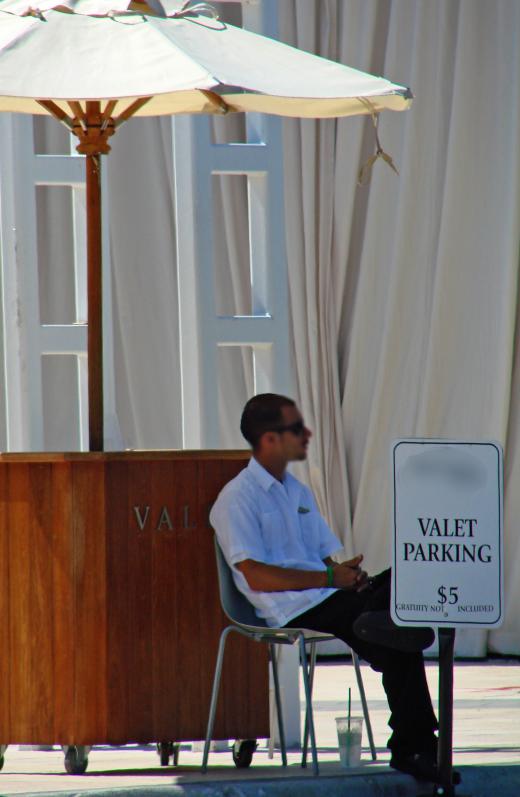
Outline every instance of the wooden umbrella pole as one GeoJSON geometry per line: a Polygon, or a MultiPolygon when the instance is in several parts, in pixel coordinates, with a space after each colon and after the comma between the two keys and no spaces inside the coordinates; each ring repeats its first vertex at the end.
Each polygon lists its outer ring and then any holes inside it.
{"type": "Polygon", "coordinates": [[[108,137],[114,133],[113,121],[101,112],[100,101],[88,101],[85,105],[85,112],[79,102],[69,103],[74,115],[72,129],[79,139],[77,150],[86,156],[87,267],[88,332],[88,396],[89,418],[89,451],[102,451],[104,442],[103,423],[104,406],[103,401],[103,330],[102,307],[102,228],[101,205],[101,154],[109,153],[108,137]]]}
{"type": "Polygon", "coordinates": [[[87,289],[88,311],[88,403],[89,425],[89,451],[102,451],[104,442],[103,425],[103,336],[102,313],[102,241],[101,222],[101,158],[99,154],[86,154],[86,195],[87,217],[87,289]]]}

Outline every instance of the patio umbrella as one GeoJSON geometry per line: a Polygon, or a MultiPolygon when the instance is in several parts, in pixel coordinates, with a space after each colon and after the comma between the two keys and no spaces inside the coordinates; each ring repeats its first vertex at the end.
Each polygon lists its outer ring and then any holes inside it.
{"type": "Polygon", "coordinates": [[[204,2],[183,3],[176,0],[149,0],[147,5],[123,0],[42,0],[36,9],[23,0],[0,0],[0,111],[53,115],[80,139],[76,150],[86,156],[88,315],[89,446],[92,451],[103,450],[103,433],[100,155],[110,152],[109,139],[129,117],[195,113],[261,112],[286,116],[322,118],[377,113],[384,109],[405,110],[412,98],[409,89],[220,21],[212,7],[204,2]]]}

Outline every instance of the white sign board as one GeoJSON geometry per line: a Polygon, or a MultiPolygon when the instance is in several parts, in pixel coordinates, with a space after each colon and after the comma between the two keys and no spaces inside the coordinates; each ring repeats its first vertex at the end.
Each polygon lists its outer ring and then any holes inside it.
{"type": "Polygon", "coordinates": [[[503,501],[503,457],[500,445],[493,442],[459,442],[440,440],[405,439],[395,442],[392,448],[393,478],[393,516],[394,534],[391,613],[395,624],[415,626],[480,627],[498,626],[502,622],[503,606],[503,558],[502,535],[503,501]]]}

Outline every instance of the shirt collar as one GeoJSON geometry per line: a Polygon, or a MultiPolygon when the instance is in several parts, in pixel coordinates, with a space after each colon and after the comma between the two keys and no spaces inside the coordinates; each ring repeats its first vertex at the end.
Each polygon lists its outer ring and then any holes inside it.
{"type": "MultiPolygon", "coordinates": [[[[278,480],[271,474],[252,456],[248,465],[248,470],[261,487],[267,492],[268,492],[272,485],[278,480]]],[[[284,484],[287,477],[287,472],[284,476],[284,484]]]]}

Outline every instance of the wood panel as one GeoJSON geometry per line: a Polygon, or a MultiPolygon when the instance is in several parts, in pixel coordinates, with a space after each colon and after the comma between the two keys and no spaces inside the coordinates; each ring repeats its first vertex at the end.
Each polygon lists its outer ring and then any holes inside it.
{"type": "MultiPolygon", "coordinates": [[[[2,565],[3,625],[8,631],[8,638],[2,648],[2,673],[6,675],[4,683],[9,698],[3,700],[4,710],[3,723],[7,725],[10,742],[39,742],[61,734],[64,704],[67,700],[67,684],[58,695],[58,672],[63,672],[59,658],[70,657],[72,647],[65,641],[59,642],[61,613],[53,608],[57,605],[55,593],[61,580],[60,566],[56,567],[55,549],[63,551],[63,545],[56,543],[61,531],[59,520],[53,513],[53,506],[61,503],[55,494],[60,485],[55,483],[53,466],[42,463],[31,466],[18,463],[1,468],[1,493],[0,537],[3,549],[2,565]]],[[[65,511],[61,506],[59,516],[64,519],[65,511]]]]}
{"type": "Polygon", "coordinates": [[[9,541],[9,615],[11,655],[19,654],[11,662],[10,678],[11,728],[12,740],[21,740],[26,732],[32,738],[44,738],[53,733],[52,720],[52,695],[53,683],[52,652],[52,614],[45,608],[48,601],[52,601],[49,528],[47,518],[49,495],[50,467],[41,463],[33,468],[22,464],[10,467],[7,472],[8,488],[8,500],[6,506],[9,541]]]}
{"type": "Polygon", "coordinates": [[[9,555],[9,530],[7,521],[8,507],[8,479],[7,468],[0,468],[0,682],[2,686],[2,699],[0,699],[0,744],[5,744],[10,737],[11,731],[10,667],[11,655],[10,612],[10,578],[9,555]]]}
{"type": "Polygon", "coordinates": [[[53,735],[44,737],[46,742],[52,739],[64,744],[71,743],[76,739],[75,716],[71,709],[74,705],[75,681],[74,663],[76,644],[76,635],[82,633],[82,629],[76,627],[74,581],[74,547],[72,513],[72,469],[68,463],[52,463],[52,505],[49,512],[52,524],[51,550],[53,591],[47,610],[53,614],[53,645],[52,702],[54,709],[53,735]]]}
{"type": "Polygon", "coordinates": [[[186,672],[182,668],[181,652],[177,648],[179,618],[177,554],[177,534],[167,526],[176,522],[179,498],[176,463],[155,463],[152,470],[151,512],[150,521],[145,533],[149,535],[152,548],[152,677],[153,729],[157,740],[167,741],[169,736],[177,737],[179,723],[180,685],[179,678],[186,672]],[[168,514],[168,522],[163,514],[165,507],[168,514]],[[176,688],[170,688],[171,682],[176,682],[176,688]]]}
{"type": "Polygon", "coordinates": [[[11,664],[9,683],[10,689],[9,697],[12,708],[11,716],[10,741],[20,740],[26,730],[32,736],[32,691],[30,686],[31,672],[31,644],[32,622],[30,611],[32,570],[28,490],[29,466],[20,464],[7,469],[7,490],[8,502],[6,507],[9,542],[9,613],[11,664]]]}
{"type": "MultiPolygon", "coordinates": [[[[135,592],[135,575],[129,565],[129,542],[127,508],[128,500],[128,464],[124,462],[113,462],[105,466],[106,514],[106,540],[107,640],[107,741],[112,744],[122,743],[126,739],[131,701],[128,684],[140,674],[135,669],[134,646],[135,615],[131,599],[135,592]]],[[[141,687],[138,679],[135,683],[136,693],[141,687]]]]}
{"type": "Polygon", "coordinates": [[[74,723],[76,744],[91,744],[107,738],[107,668],[106,645],[107,634],[106,609],[108,599],[106,577],[105,491],[104,474],[104,462],[87,462],[74,463],[72,481],[73,569],[74,591],[74,723]]]}
{"type": "MultiPolygon", "coordinates": [[[[0,609],[2,613],[0,668],[5,697],[0,703],[0,742],[84,744],[203,739],[219,636],[225,621],[219,603],[212,534],[208,521],[209,508],[223,484],[247,462],[243,455],[178,455],[172,452],[155,453],[147,460],[141,451],[135,458],[132,454],[50,455],[47,462],[43,455],[0,456],[0,609]]],[[[264,648],[239,638],[229,645],[224,674],[223,695],[216,726],[216,738],[242,738],[268,735],[267,665],[264,648]]]]}
{"type": "Polygon", "coordinates": [[[152,617],[153,607],[153,571],[152,536],[149,530],[152,488],[154,476],[153,469],[147,462],[141,465],[128,466],[127,471],[126,514],[127,520],[125,529],[128,547],[128,564],[129,572],[134,574],[133,587],[129,592],[128,629],[131,639],[130,665],[127,672],[128,714],[128,731],[132,730],[134,741],[143,742],[156,741],[154,733],[153,680],[153,657],[154,646],[152,617]],[[140,528],[134,507],[139,507],[141,519],[146,517],[144,528],[140,528]]]}
{"type": "Polygon", "coordinates": [[[30,533],[28,540],[30,550],[31,576],[29,597],[31,626],[30,639],[30,683],[26,685],[26,694],[29,699],[27,709],[31,713],[33,737],[37,739],[47,738],[54,733],[54,715],[53,696],[55,691],[53,657],[54,622],[53,613],[49,611],[49,605],[54,605],[52,559],[53,555],[52,500],[53,486],[51,465],[43,463],[28,469],[28,521],[30,533]]]}
{"type": "Polygon", "coordinates": [[[154,479],[154,505],[169,507],[173,529],[164,528],[154,531],[154,590],[158,603],[158,609],[154,614],[154,638],[156,651],[161,651],[154,672],[158,676],[154,691],[158,698],[155,725],[156,738],[168,739],[168,729],[173,727],[173,740],[200,738],[197,732],[202,709],[199,691],[190,687],[189,680],[203,666],[197,618],[199,579],[199,563],[202,553],[197,547],[196,530],[192,525],[196,520],[197,494],[197,463],[193,461],[189,463],[171,462],[169,480],[154,479]],[[165,682],[175,684],[169,704],[159,697],[165,682]],[[164,571],[166,566],[170,580],[171,589],[167,589],[168,577],[164,571]],[[190,514],[185,517],[185,508],[190,514]]]}
{"type": "MultiPolygon", "coordinates": [[[[197,725],[194,731],[194,739],[204,739],[211,695],[211,687],[218,646],[220,632],[225,622],[220,607],[215,569],[215,562],[212,535],[208,527],[208,502],[213,502],[222,484],[220,480],[220,462],[216,461],[203,463],[199,461],[197,465],[197,492],[194,497],[197,513],[194,522],[197,526],[191,531],[197,552],[197,600],[192,603],[192,626],[197,629],[199,659],[199,666],[193,672],[194,683],[193,688],[197,693],[198,707],[197,725]]],[[[218,738],[218,729],[216,728],[214,738],[218,738]]]]}

